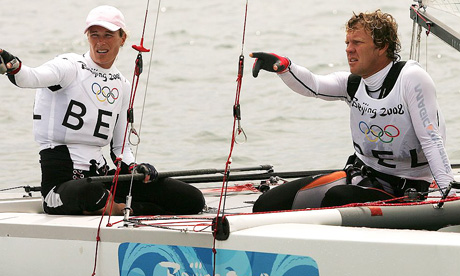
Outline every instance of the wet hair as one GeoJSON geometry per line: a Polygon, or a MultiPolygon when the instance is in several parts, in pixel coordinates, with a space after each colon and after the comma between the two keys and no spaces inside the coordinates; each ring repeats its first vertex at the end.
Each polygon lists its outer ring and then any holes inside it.
{"type": "Polygon", "coordinates": [[[387,53],[387,57],[394,61],[400,60],[399,52],[401,51],[401,46],[397,31],[399,26],[393,16],[387,13],[384,13],[379,9],[374,12],[359,13],[359,15],[353,14],[346,24],[346,29],[347,33],[362,27],[370,34],[373,39],[374,44],[380,49],[388,45],[387,53]]]}

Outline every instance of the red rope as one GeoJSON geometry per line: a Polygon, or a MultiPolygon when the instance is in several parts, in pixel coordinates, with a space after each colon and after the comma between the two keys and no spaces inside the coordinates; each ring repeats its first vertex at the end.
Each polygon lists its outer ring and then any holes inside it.
{"type": "Polygon", "coordinates": [[[231,158],[236,140],[236,135],[241,133],[241,129],[239,127],[237,133],[236,129],[237,123],[240,119],[240,105],[239,105],[242,82],[244,65],[244,57],[243,52],[244,46],[247,17],[248,5],[248,0],[246,0],[245,12],[243,29],[242,40],[242,48],[241,53],[238,64],[237,86],[234,104],[233,109],[233,128],[230,149],[228,157],[226,162],[221,191],[221,194],[216,216],[214,228],[213,239],[213,245],[212,249],[213,255],[213,276],[215,276],[216,264],[216,257],[217,253],[216,246],[216,238],[218,223],[219,218],[221,210],[223,200],[225,200],[224,194],[226,194],[226,190],[228,181],[227,179],[229,175],[230,171],[231,158]]]}
{"type": "Polygon", "coordinates": [[[98,254],[98,249],[101,239],[100,234],[102,222],[108,206],[110,201],[110,208],[108,218],[107,227],[111,227],[112,225],[110,222],[114,201],[114,196],[113,196],[116,192],[119,176],[121,170],[121,166],[122,158],[125,148],[126,142],[128,135],[128,128],[130,123],[133,123],[133,111],[134,101],[139,81],[139,77],[143,70],[142,52],[149,52],[150,50],[145,48],[143,45],[145,28],[146,26],[148,11],[149,4],[149,0],[147,0],[147,5],[145,14],[142,34],[140,42],[140,45],[132,45],[132,48],[138,51],[138,54],[135,62],[135,66],[133,74],[133,80],[131,86],[130,99],[128,108],[127,119],[124,135],[122,147],[120,156],[114,161],[117,167],[112,181],[113,185],[112,185],[110,190],[110,194],[103,209],[97,230],[96,241],[96,245],[94,263],[93,271],[92,275],[94,276],[96,273],[98,254]]]}
{"type": "Polygon", "coordinates": [[[427,37],[430,34],[431,30],[432,23],[429,21],[424,17],[423,16],[415,7],[416,6],[411,6],[411,10],[412,8],[416,14],[417,14],[419,18],[423,20],[427,26],[428,27],[426,33],[427,37]]]}
{"type": "Polygon", "coordinates": [[[431,204],[429,205],[437,204],[441,202],[448,202],[453,201],[460,200],[460,197],[456,196],[452,196],[454,197],[449,197],[445,199],[433,200],[429,200],[413,202],[402,202],[406,197],[393,198],[391,199],[372,202],[360,203],[352,203],[344,205],[328,207],[312,208],[305,209],[287,210],[274,211],[253,213],[245,213],[231,214],[225,215],[225,217],[247,215],[269,214],[272,213],[282,213],[303,211],[307,211],[324,210],[345,208],[356,207],[380,207],[409,206],[413,206],[424,205],[431,204]],[[396,200],[401,202],[395,203],[388,203],[396,200]]]}
{"type": "MultiPolygon", "coordinates": [[[[190,231],[183,229],[179,229],[176,227],[193,227],[192,232],[204,232],[212,226],[211,218],[201,217],[179,216],[173,216],[169,217],[161,216],[154,216],[152,217],[146,216],[133,217],[132,223],[136,223],[133,227],[154,227],[182,231],[190,231]]],[[[225,215],[223,218],[233,216],[246,216],[264,214],[284,213],[291,212],[299,212],[323,210],[337,209],[355,207],[386,207],[405,206],[434,205],[443,202],[448,202],[460,200],[460,197],[450,197],[443,200],[429,200],[417,202],[410,202],[388,203],[390,201],[394,201],[395,199],[384,200],[376,202],[360,203],[353,203],[341,206],[332,207],[314,208],[294,210],[275,211],[255,213],[242,213],[225,215]]],[[[118,224],[124,221],[121,220],[113,224],[118,224]]],[[[399,200],[403,200],[404,196],[396,199],[399,200]]],[[[213,247],[213,252],[216,253],[215,247],[213,247]]]]}

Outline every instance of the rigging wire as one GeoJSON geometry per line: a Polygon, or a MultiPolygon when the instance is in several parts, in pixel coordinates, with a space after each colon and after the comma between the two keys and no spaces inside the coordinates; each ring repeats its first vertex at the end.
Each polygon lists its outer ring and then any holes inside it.
{"type": "Polygon", "coordinates": [[[243,143],[247,141],[247,137],[241,125],[241,120],[240,103],[239,105],[242,82],[244,67],[244,50],[246,26],[247,22],[248,6],[248,0],[246,0],[245,9],[242,37],[241,49],[241,53],[239,57],[238,63],[237,86],[234,105],[233,108],[233,128],[230,148],[228,157],[225,166],[225,172],[224,172],[220,198],[213,230],[213,245],[212,249],[213,255],[213,275],[215,275],[216,263],[216,257],[217,253],[216,248],[216,235],[220,224],[224,218],[225,203],[228,184],[228,180],[230,173],[230,167],[232,160],[232,156],[234,145],[238,143],[236,138],[241,134],[245,135],[244,136],[244,141],[243,143]]]}
{"type": "MultiPolygon", "coordinates": [[[[413,22],[412,35],[410,53],[410,59],[417,60],[415,61],[420,62],[421,43],[421,39],[422,25],[415,21],[413,22]]],[[[425,70],[428,71],[428,37],[431,32],[432,23],[428,19],[423,16],[422,11],[426,11],[426,6],[421,5],[417,6],[411,6],[411,9],[417,14],[417,18],[420,18],[427,25],[425,46],[425,70]]]]}
{"type": "MultiPolygon", "coordinates": [[[[147,95],[148,88],[150,76],[151,67],[153,56],[155,43],[158,24],[159,14],[161,4],[161,0],[158,1],[157,11],[152,41],[151,47],[152,51],[150,55],[146,81],[143,98],[139,127],[138,137],[140,137],[143,123],[143,119],[145,110],[147,95]]],[[[130,210],[131,209],[127,208],[125,214],[124,219],[127,223],[129,216],[130,210]]],[[[133,183],[133,176],[131,180],[129,192],[129,200],[131,200],[131,196],[133,183]]],[[[139,148],[137,143],[135,146],[135,151],[134,155],[136,161],[137,160],[138,150],[139,148]]],[[[143,42],[145,27],[145,22],[144,25],[143,32],[141,40],[142,49],[143,47],[143,42]]],[[[137,46],[133,45],[133,47],[135,50],[137,46]]],[[[128,203],[126,207],[130,207],[130,201],[128,206],[128,203]]],[[[134,173],[134,170],[131,172],[134,173]]],[[[147,11],[146,16],[147,18],[147,11]]]]}
{"type": "MultiPolygon", "coordinates": [[[[112,226],[110,219],[114,202],[114,195],[117,189],[118,179],[121,169],[121,165],[126,143],[127,140],[136,147],[136,154],[134,155],[135,161],[137,157],[137,148],[140,142],[140,128],[138,133],[135,129],[133,124],[134,122],[134,101],[136,94],[140,75],[143,70],[143,64],[142,53],[146,52],[150,52],[150,50],[144,47],[143,42],[144,42],[145,30],[147,23],[148,12],[150,0],[147,0],[145,13],[142,33],[139,45],[132,45],[132,48],[138,51],[138,54],[135,61],[135,65],[128,109],[127,115],[127,122],[124,135],[121,152],[120,156],[115,160],[116,167],[116,171],[112,181],[112,185],[110,191],[110,195],[107,200],[100,219],[97,231],[94,264],[92,276],[96,274],[97,261],[99,244],[101,240],[100,234],[102,222],[107,208],[110,202],[109,218],[108,219],[107,226],[112,226]],[[131,137],[132,133],[137,137],[137,141],[133,144],[131,137]],[[129,129],[129,135],[128,132],[128,127],[129,129]]],[[[131,201],[131,191],[133,183],[133,176],[131,180],[129,193],[126,199],[126,203],[124,221],[129,217],[131,201]]],[[[159,0],[158,3],[157,15],[153,37],[152,48],[155,40],[161,0],[159,0]]],[[[148,79],[147,82],[144,94],[144,100],[142,108],[140,127],[142,124],[142,119],[145,108],[145,101],[148,84],[148,79]]],[[[152,60],[153,52],[151,52],[150,61],[152,60]]],[[[150,75],[150,63],[148,73],[150,75]]],[[[131,172],[134,173],[134,167],[131,172]]]]}
{"type": "MultiPolygon", "coordinates": [[[[140,141],[141,129],[142,131],[143,118],[145,110],[146,101],[149,82],[151,67],[153,56],[157,30],[158,24],[159,15],[161,4],[161,0],[159,0],[158,3],[156,17],[153,34],[152,42],[151,47],[152,51],[150,55],[147,76],[146,81],[143,98],[139,127],[139,130],[137,134],[139,138],[138,141],[140,141]]],[[[132,189],[133,185],[133,176],[131,180],[129,192],[127,199],[125,212],[124,219],[126,221],[125,226],[127,225],[128,220],[130,212],[131,198],[132,189]]],[[[143,52],[147,52],[151,51],[143,47],[143,45],[145,28],[146,24],[144,20],[144,25],[140,45],[133,45],[132,47],[139,51],[138,57],[143,52]]],[[[139,146],[138,148],[139,142],[133,146],[135,146],[135,151],[134,156],[136,161],[137,159],[138,152],[139,146]]],[[[148,9],[148,3],[145,16],[145,20],[147,19],[148,9]]],[[[134,168],[131,173],[134,174],[134,168]]]]}

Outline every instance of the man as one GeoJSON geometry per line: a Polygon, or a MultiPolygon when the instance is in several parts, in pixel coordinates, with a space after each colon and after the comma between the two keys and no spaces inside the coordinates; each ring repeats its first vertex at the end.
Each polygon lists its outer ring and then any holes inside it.
{"type": "Polygon", "coordinates": [[[132,189],[133,201],[131,206],[134,215],[177,214],[191,214],[200,212],[205,204],[202,193],[194,187],[173,179],[155,179],[158,174],[154,167],[147,163],[137,165],[125,136],[131,85],[114,65],[120,49],[127,39],[124,16],[118,9],[110,6],[100,6],[90,11],[87,17],[85,33],[89,43],[89,50],[85,55],[71,54],[63,54],[37,68],[27,67],[16,57],[4,50],[0,50],[0,73],[6,73],[13,84],[26,88],[37,88],[34,110],[34,128],[35,140],[40,144],[40,160],[42,172],[41,192],[44,199],[44,211],[50,214],[100,214],[111,197],[115,199],[113,210],[114,215],[124,215],[126,195],[131,191],[130,183],[119,182],[114,196],[108,191],[112,183],[90,183],[86,178],[92,176],[112,174],[102,152],[103,147],[110,144],[112,161],[117,165],[121,162],[121,173],[130,173],[133,169],[146,175],[145,180],[134,182],[132,189]]]}
{"type": "Polygon", "coordinates": [[[425,193],[434,178],[440,188],[445,189],[454,178],[444,145],[445,139],[445,125],[437,103],[435,86],[431,78],[415,61],[399,62],[400,43],[397,33],[397,24],[391,15],[378,10],[371,13],[354,14],[346,25],[346,53],[351,74],[347,72],[338,72],[323,76],[314,74],[307,69],[292,63],[289,59],[274,54],[262,53],[252,53],[251,57],[256,58],[252,74],[257,77],[260,69],[276,72],[291,89],[300,94],[325,100],[343,100],[350,106],[350,124],[355,152],[348,162],[346,171],[337,172],[332,175],[296,180],[273,189],[261,196],[255,204],[254,211],[261,211],[298,208],[334,206],[350,203],[387,199],[403,196],[410,188],[425,193]]]}

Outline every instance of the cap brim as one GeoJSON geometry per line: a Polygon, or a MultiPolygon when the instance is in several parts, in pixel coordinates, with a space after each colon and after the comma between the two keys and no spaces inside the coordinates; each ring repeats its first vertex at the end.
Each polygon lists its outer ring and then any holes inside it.
{"type": "Polygon", "coordinates": [[[86,30],[85,28],[84,33],[86,33],[90,27],[95,26],[100,26],[105,28],[111,31],[116,31],[120,29],[120,27],[114,24],[104,21],[95,21],[97,22],[93,22],[87,25],[86,30]]]}

